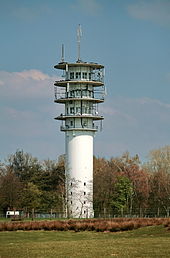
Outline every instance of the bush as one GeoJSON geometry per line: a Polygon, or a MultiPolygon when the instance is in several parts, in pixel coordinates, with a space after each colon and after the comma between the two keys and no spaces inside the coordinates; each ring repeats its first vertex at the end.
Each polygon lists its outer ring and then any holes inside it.
{"type": "Polygon", "coordinates": [[[5,231],[28,230],[52,230],[63,231],[74,230],[75,232],[82,231],[93,231],[100,232],[109,231],[111,232],[124,231],[136,229],[142,227],[158,225],[163,225],[168,228],[169,231],[170,229],[170,218],[137,218],[133,219],[127,218],[116,218],[114,219],[95,219],[69,220],[59,221],[61,220],[39,221],[21,221],[1,222],[0,225],[0,231],[5,231]]]}

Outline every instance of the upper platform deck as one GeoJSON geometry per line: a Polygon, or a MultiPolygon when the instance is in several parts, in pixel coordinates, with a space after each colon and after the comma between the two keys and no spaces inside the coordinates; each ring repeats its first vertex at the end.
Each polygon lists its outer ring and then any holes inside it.
{"type": "Polygon", "coordinates": [[[57,86],[66,87],[68,84],[68,82],[71,87],[73,85],[74,86],[78,84],[79,85],[92,85],[97,87],[105,85],[104,84],[104,83],[100,81],[88,80],[71,80],[73,81],[69,80],[62,80],[58,81],[55,81],[54,85],[57,86]]]}
{"type": "Polygon", "coordinates": [[[102,65],[97,63],[89,62],[91,63],[85,62],[81,62],[71,63],[65,62],[61,62],[54,66],[54,68],[64,70],[68,69],[66,68],[69,67],[88,67],[92,69],[102,69],[105,67],[102,65]]]}

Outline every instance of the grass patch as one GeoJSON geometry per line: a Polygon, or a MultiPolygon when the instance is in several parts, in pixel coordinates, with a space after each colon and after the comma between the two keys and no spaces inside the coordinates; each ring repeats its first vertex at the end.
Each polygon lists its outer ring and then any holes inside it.
{"type": "Polygon", "coordinates": [[[23,231],[0,232],[0,258],[17,257],[27,258],[42,257],[82,257],[80,258],[89,257],[131,257],[129,258],[138,257],[170,257],[170,232],[164,226],[150,226],[131,231],[113,233],[109,232],[105,233],[97,232],[91,232],[85,231],[81,232],[65,231],[23,231]]]}

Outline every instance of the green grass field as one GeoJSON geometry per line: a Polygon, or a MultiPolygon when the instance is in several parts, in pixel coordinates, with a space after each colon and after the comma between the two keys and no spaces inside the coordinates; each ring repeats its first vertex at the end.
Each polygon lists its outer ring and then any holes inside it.
{"type": "Polygon", "coordinates": [[[63,232],[55,231],[32,231],[26,232],[22,231],[12,232],[0,232],[0,258],[13,257],[21,258],[28,257],[32,258],[35,257],[86,257],[127,257],[131,258],[136,257],[170,257],[170,232],[162,226],[153,226],[151,227],[146,227],[131,231],[112,233],[103,232],[105,233],[87,232],[88,231],[80,232],[75,232],[67,231],[63,232]]]}

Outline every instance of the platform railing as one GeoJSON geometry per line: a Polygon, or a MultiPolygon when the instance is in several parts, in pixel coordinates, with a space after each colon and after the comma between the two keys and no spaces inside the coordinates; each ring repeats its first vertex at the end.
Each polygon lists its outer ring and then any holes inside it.
{"type": "Polygon", "coordinates": [[[75,98],[80,99],[78,98],[83,99],[95,99],[104,100],[104,91],[96,92],[82,92],[79,94],[75,92],[77,91],[70,93],[72,92],[63,92],[55,90],[55,100],[63,99],[67,99],[67,98],[71,99],[75,98]]]}
{"type": "Polygon", "coordinates": [[[90,130],[98,130],[98,126],[97,125],[89,126],[82,126],[84,125],[80,126],[73,126],[65,125],[61,125],[60,128],[61,131],[70,130],[75,130],[73,129],[78,130],[76,129],[84,130],[82,129],[87,130],[89,129],[90,130]]]}

